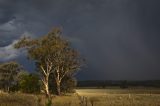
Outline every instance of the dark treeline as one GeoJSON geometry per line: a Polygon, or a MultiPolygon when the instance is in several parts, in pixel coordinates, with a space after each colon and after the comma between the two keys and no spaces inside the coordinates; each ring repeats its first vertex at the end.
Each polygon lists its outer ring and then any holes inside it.
{"type": "Polygon", "coordinates": [[[111,87],[113,86],[114,87],[126,88],[131,87],[155,87],[160,88],[160,80],[149,80],[139,81],[135,81],[119,80],[114,81],[116,80],[87,80],[85,81],[78,81],[77,87],[96,87],[100,88],[111,87]]]}

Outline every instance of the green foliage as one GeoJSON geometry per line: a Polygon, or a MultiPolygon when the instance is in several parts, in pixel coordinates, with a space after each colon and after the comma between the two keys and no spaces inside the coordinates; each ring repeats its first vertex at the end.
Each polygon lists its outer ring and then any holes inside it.
{"type": "Polygon", "coordinates": [[[6,91],[10,91],[10,88],[16,85],[16,79],[18,74],[22,69],[22,67],[17,63],[13,61],[12,62],[8,62],[0,64],[0,88],[6,91]]]}
{"type": "Polygon", "coordinates": [[[75,91],[75,90],[77,83],[76,79],[72,76],[66,76],[62,79],[61,88],[62,92],[67,93],[74,93],[75,91]]]}
{"type": "Polygon", "coordinates": [[[57,90],[58,92],[58,96],[61,92],[61,88],[60,88],[62,80],[67,74],[71,73],[75,73],[81,67],[83,60],[84,59],[81,59],[78,52],[74,49],[72,47],[69,42],[61,37],[61,31],[59,28],[55,28],[45,36],[42,37],[37,39],[32,39],[24,37],[16,44],[15,43],[15,48],[26,48],[28,52],[28,57],[36,62],[37,69],[41,76],[41,80],[43,83],[46,94],[47,95],[49,96],[49,88],[48,83],[50,74],[53,73],[56,83],[57,90]]]}
{"type": "MultiPolygon", "coordinates": [[[[66,75],[62,80],[60,88],[61,88],[61,92],[64,93],[74,93],[75,91],[75,90],[77,83],[76,79],[71,75],[66,75]]],[[[53,94],[57,94],[58,90],[57,92],[56,85],[57,87],[56,82],[54,77],[53,79],[54,75],[52,73],[50,76],[49,84],[50,90],[53,94]]]]}
{"type": "Polygon", "coordinates": [[[25,93],[39,93],[40,91],[40,87],[39,76],[35,74],[21,74],[19,77],[19,83],[18,81],[20,91],[24,92],[25,93]]]}

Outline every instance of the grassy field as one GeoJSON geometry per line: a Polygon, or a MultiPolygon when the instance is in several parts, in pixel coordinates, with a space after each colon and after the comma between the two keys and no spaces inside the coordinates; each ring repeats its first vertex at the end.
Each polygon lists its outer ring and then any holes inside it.
{"type": "Polygon", "coordinates": [[[76,91],[78,94],[80,99],[85,103],[82,104],[88,104],[85,106],[160,106],[160,90],[158,89],[77,89],[76,91]]]}
{"type": "MultiPolygon", "coordinates": [[[[10,94],[4,93],[0,93],[0,106],[49,106],[47,105],[46,104],[48,100],[47,100],[44,95],[36,95],[28,94],[14,93],[10,94]]],[[[67,94],[69,95],[62,96],[58,96],[52,95],[52,105],[50,106],[79,106],[79,100],[77,94],[67,94]]]]}
{"type": "Polygon", "coordinates": [[[1,93],[0,96],[0,106],[37,106],[38,104],[38,99],[35,95],[21,94],[17,94],[19,93],[13,94],[1,93]]]}
{"type": "MultiPolygon", "coordinates": [[[[76,93],[63,96],[56,96],[52,95],[52,106],[160,106],[160,89],[78,89],[77,88],[76,93]]],[[[47,100],[46,100],[44,95],[36,95],[26,94],[16,93],[10,94],[4,93],[0,93],[0,106],[46,106],[46,104],[47,100]]]]}

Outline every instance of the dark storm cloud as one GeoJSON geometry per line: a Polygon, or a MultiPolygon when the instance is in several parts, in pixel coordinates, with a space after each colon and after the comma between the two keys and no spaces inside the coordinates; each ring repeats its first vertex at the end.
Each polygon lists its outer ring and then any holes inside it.
{"type": "MultiPolygon", "coordinates": [[[[0,17],[0,24],[2,24],[10,20],[10,18],[11,20],[13,16],[13,12],[14,12],[12,8],[13,7],[10,2],[8,5],[8,2],[10,1],[6,0],[1,0],[0,3],[0,14],[1,12],[0,17]]],[[[13,2],[12,1],[12,3],[13,3],[13,2]]]]}
{"type": "MultiPolygon", "coordinates": [[[[90,0],[0,0],[0,44],[1,50],[12,44],[14,40],[18,39],[21,35],[27,35],[37,37],[46,34],[51,28],[55,26],[59,26],[63,27],[64,36],[72,42],[74,46],[78,49],[87,60],[87,68],[83,69],[88,71],[79,72],[78,78],[81,79],[145,79],[158,79],[160,75],[160,65],[159,67],[160,59],[159,38],[160,30],[159,32],[160,24],[160,6],[159,8],[160,1],[156,0],[90,0]]],[[[19,57],[19,62],[25,60],[19,57]]],[[[26,60],[23,63],[29,64],[26,60]]],[[[11,51],[4,49],[9,52],[11,51]]]]}

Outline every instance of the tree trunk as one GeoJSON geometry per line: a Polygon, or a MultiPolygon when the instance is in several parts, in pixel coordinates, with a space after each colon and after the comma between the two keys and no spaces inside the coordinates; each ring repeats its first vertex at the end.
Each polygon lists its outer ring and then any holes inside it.
{"type": "Polygon", "coordinates": [[[45,89],[44,88],[47,99],[48,98],[50,98],[49,86],[49,82],[48,81],[49,77],[47,75],[44,82],[43,82],[45,89]]]}
{"type": "Polygon", "coordinates": [[[47,99],[48,98],[50,98],[50,94],[48,86],[48,84],[45,85],[45,91],[47,99]]]}
{"type": "Polygon", "coordinates": [[[61,95],[61,90],[60,85],[60,81],[56,81],[57,87],[57,95],[61,95]]]}

